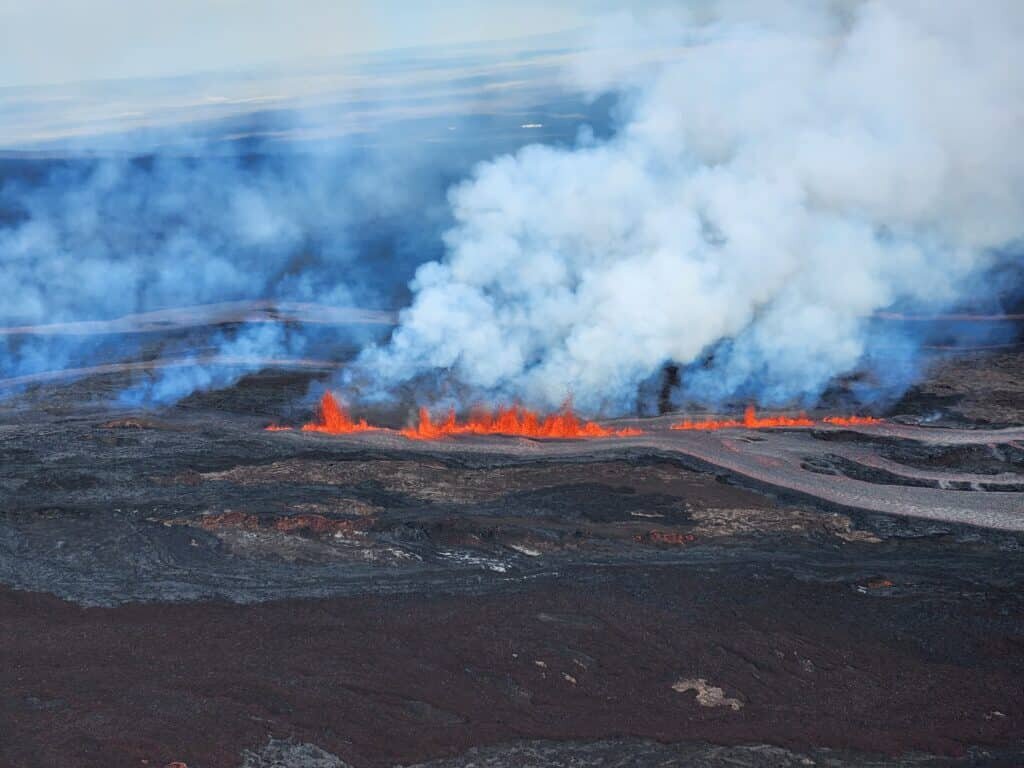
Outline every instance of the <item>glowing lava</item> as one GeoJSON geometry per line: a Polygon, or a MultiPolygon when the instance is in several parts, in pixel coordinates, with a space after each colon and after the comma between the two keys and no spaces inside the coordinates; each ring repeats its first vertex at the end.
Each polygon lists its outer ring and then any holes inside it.
{"type": "MultiPolygon", "coordinates": [[[[775,417],[759,417],[753,405],[748,405],[742,419],[709,420],[697,421],[686,420],[672,425],[671,429],[686,431],[710,431],[734,428],[758,429],[786,427],[813,427],[818,423],[803,414],[796,417],[779,416],[775,417]]],[[[870,417],[835,417],[825,417],[820,423],[838,426],[851,426],[875,424],[881,423],[881,419],[870,417]]]]}
{"type": "Polygon", "coordinates": [[[539,414],[519,407],[499,408],[496,412],[478,411],[471,414],[468,420],[460,422],[452,410],[443,421],[434,421],[425,407],[419,410],[419,424],[405,429],[400,433],[412,440],[431,440],[453,435],[473,434],[478,435],[504,435],[537,438],[560,438],[567,439],[635,436],[643,433],[640,429],[609,429],[594,422],[580,420],[568,407],[559,413],[541,418],[539,414]]]}
{"type": "Polygon", "coordinates": [[[320,402],[320,421],[304,424],[301,431],[308,432],[320,432],[330,434],[342,434],[375,431],[380,428],[372,426],[362,419],[357,422],[353,421],[347,410],[341,406],[330,392],[325,392],[320,402]]]}
{"type": "Polygon", "coordinates": [[[882,419],[871,417],[852,416],[848,417],[830,416],[823,419],[824,423],[836,426],[856,426],[877,424],[882,423],[882,419]]]}
{"type": "MultiPolygon", "coordinates": [[[[472,412],[467,419],[460,421],[452,409],[443,420],[434,421],[427,408],[419,408],[419,423],[399,431],[402,436],[414,440],[435,440],[456,435],[500,435],[525,437],[537,439],[577,439],[637,436],[645,433],[640,428],[606,428],[596,422],[581,419],[567,406],[559,413],[543,416],[521,407],[516,406],[492,411],[479,409],[472,412]]],[[[828,416],[816,422],[804,414],[795,417],[783,416],[760,417],[752,405],[747,407],[741,419],[711,419],[700,421],[686,420],[672,425],[671,430],[710,431],[735,428],[758,429],[788,427],[813,427],[819,425],[842,426],[862,426],[882,423],[881,419],[859,416],[828,416]]],[[[356,422],[328,391],[321,399],[318,420],[301,426],[302,431],[332,434],[346,434],[387,430],[372,425],[362,418],[356,422]]],[[[264,428],[268,431],[290,431],[292,427],[271,425],[264,428]]]]}

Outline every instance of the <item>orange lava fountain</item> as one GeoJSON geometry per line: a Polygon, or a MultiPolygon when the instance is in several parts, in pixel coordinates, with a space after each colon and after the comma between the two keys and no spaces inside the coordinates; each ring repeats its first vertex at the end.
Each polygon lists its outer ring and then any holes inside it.
{"type": "MultiPolygon", "coordinates": [[[[644,431],[636,428],[609,428],[592,421],[581,420],[568,406],[558,413],[545,416],[518,406],[490,411],[481,409],[472,412],[466,420],[460,421],[452,409],[443,420],[435,421],[426,408],[420,408],[418,424],[401,430],[400,434],[411,440],[434,440],[456,435],[495,435],[516,436],[540,439],[577,439],[639,436],[644,431]]],[[[671,425],[671,429],[686,431],[711,431],[735,428],[758,429],[788,427],[813,427],[819,425],[842,426],[862,426],[882,423],[882,419],[862,416],[831,416],[815,421],[804,414],[794,417],[780,416],[760,417],[752,404],[746,409],[742,419],[711,419],[699,421],[687,420],[671,425]]],[[[319,411],[319,420],[302,426],[302,431],[332,434],[347,434],[384,430],[362,419],[355,421],[330,392],[322,396],[319,411]]],[[[265,426],[266,431],[290,431],[292,427],[276,425],[265,426]]]]}
{"type": "Polygon", "coordinates": [[[308,432],[320,432],[330,434],[342,434],[375,431],[380,428],[372,426],[362,419],[357,422],[353,421],[347,410],[341,406],[330,392],[325,392],[320,402],[320,421],[304,424],[301,431],[308,432]]]}
{"type": "Polygon", "coordinates": [[[496,412],[478,411],[471,414],[468,420],[462,422],[458,421],[454,411],[450,411],[445,420],[435,422],[425,407],[419,410],[419,424],[405,429],[400,433],[411,440],[431,440],[453,435],[473,434],[478,435],[504,435],[537,438],[562,438],[567,439],[635,436],[643,433],[640,429],[609,429],[594,422],[580,420],[568,407],[559,413],[542,418],[536,413],[519,407],[499,408],[496,412]]]}
{"type": "MultiPolygon", "coordinates": [[[[756,429],[786,427],[813,427],[818,423],[803,414],[796,417],[758,417],[753,404],[746,407],[743,419],[692,421],[688,420],[672,425],[672,430],[695,431],[710,431],[733,428],[741,428],[756,429]]],[[[856,426],[882,423],[880,418],[854,416],[849,417],[825,417],[820,423],[836,426],[856,426]]]]}

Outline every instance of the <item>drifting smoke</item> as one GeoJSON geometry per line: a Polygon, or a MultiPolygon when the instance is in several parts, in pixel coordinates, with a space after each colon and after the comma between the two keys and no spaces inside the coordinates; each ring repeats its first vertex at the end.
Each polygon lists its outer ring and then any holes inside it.
{"type": "Polygon", "coordinates": [[[622,125],[612,138],[600,142],[583,133],[573,149],[532,146],[482,165],[449,195],[456,224],[445,234],[446,256],[419,267],[412,285],[414,297],[389,345],[365,351],[362,365],[376,383],[388,386],[441,369],[475,391],[551,407],[571,396],[585,410],[620,410],[632,406],[638,385],[669,360],[683,365],[685,395],[711,402],[739,395],[770,403],[815,399],[837,375],[868,368],[880,385],[899,385],[915,361],[912,342],[880,331],[869,319],[879,310],[938,311],[977,291],[979,275],[1019,246],[1024,224],[1024,156],[1018,147],[1024,126],[1024,68],[1019,66],[1019,43],[1024,37],[1024,7],[1017,0],[832,3],[726,3],[679,20],[676,51],[656,64],[644,63],[634,46],[604,47],[582,59],[578,74],[591,92],[619,92],[624,108],[622,125]]]}
{"type": "MultiPolygon", "coordinates": [[[[169,358],[193,364],[156,367],[119,398],[139,404],[172,402],[197,389],[225,386],[269,359],[303,355],[340,361],[388,331],[388,322],[353,323],[329,319],[333,309],[351,307],[391,309],[409,302],[408,283],[418,265],[443,254],[442,233],[453,223],[445,192],[479,161],[518,149],[542,132],[521,130],[524,115],[543,116],[547,105],[556,109],[542,135],[546,141],[571,142],[583,120],[601,132],[607,125],[607,105],[553,89],[546,50],[499,48],[488,52],[448,49],[367,57],[320,70],[233,76],[129,84],[124,91],[109,84],[75,97],[75,88],[19,105],[33,117],[22,128],[22,135],[51,136],[31,152],[0,153],[0,396],[38,375],[128,360],[169,358]],[[245,316],[193,325],[184,334],[173,316],[164,329],[151,327],[180,307],[191,317],[233,302],[314,304],[326,308],[321,319],[306,311],[308,321],[247,325],[245,316]],[[278,99],[250,114],[242,111],[247,98],[218,110],[208,106],[204,93],[258,94],[263,86],[278,99]],[[52,325],[104,321],[157,311],[146,335],[116,323],[87,334],[52,325]],[[37,104],[87,101],[96,119],[68,123],[37,104]],[[102,117],[102,105],[127,103],[142,99],[139,124],[102,117]],[[303,98],[308,80],[320,85],[315,98],[303,98]],[[513,72],[506,65],[514,49],[518,65],[513,72]]],[[[6,110],[17,117],[19,102],[6,110]]]]}
{"type": "MultiPolygon", "coordinates": [[[[192,157],[163,153],[121,158],[6,162],[0,185],[0,277],[5,299],[0,306],[0,326],[29,326],[109,319],[140,312],[239,300],[266,299],[315,303],[326,307],[391,306],[406,299],[403,284],[426,253],[437,253],[439,237],[449,218],[443,199],[445,163],[458,164],[454,158],[402,157],[335,147],[320,147],[314,152],[207,153],[202,147],[192,157]]],[[[161,340],[160,356],[192,357],[195,364],[164,369],[122,395],[128,402],[170,402],[199,389],[226,385],[260,365],[206,366],[200,360],[211,355],[245,358],[287,357],[302,353],[310,336],[327,336],[323,329],[261,325],[204,335],[199,331],[183,338],[161,340]]],[[[154,339],[144,336],[90,337],[60,334],[0,335],[0,373],[9,378],[138,355],[154,339]]],[[[358,330],[334,329],[334,334],[349,333],[348,345],[365,343],[358,330]]]]}
{"type": "Polygon", "coordinates": [[[301,353],[307,340],[303,334],[290,334],[280,325],[245,326],[232,336],[217,332],[208,343],[224,360],[239,361],[229,365],[209,366],[193,351],[186,351],[179,364],[157,372],[155,376],[141,378],[129,388],[121,392],[118,399],[122,404],[134,406],[174,402],[194,392],[226,387],[238,380],[242,375],[260,370],[264,366],[261,361],[271,356],[292,357],[301,353]]]}

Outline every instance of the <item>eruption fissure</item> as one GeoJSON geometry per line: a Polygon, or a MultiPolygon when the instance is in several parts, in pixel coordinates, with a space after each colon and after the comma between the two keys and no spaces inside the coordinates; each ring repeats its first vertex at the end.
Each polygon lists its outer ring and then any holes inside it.
{"type": "Polygon", "coordinates": [[[364,418],[357,421],[352,419],[347,409],[340,405],[334,396],[326,391],[320,400],[319,421],[305,424],[301,430],[305,432],[320,432],[330,434],[342,434],[377,431],[381,428],[370,425],[364,418]]]}
{"type": "MultiPolygon", "coordinates": [[[[636,436],[642,434],[642,430],[634,428],[606,428],[595,422],[582,420],[567,406],[557,413],[545,416],[518,406],[491,411],[480,409],[474,411],[466,421],[459,421],[453,409],[443,421],[435,421],[427,408],[420,408],[418,424],[398,431],[403,437],[416,440],[429,440],[458,435],[501,435],[527,437],[539,439],[576,439],[636,436]]],[[[390,430],[369,424],[365,419],[355,420],[330,392],[325,392],[321,399],[317,420],[303,425],[300,431],[333,434],[346,434],[390,430]]],[[[291,427],[274,424],[265,427],[266,432],[291,431],[291,427]]]]}
{"type": "MultiPolygon", "coordinates": [[[[579,418],[567,404],[559,412],[545,416],[520,406],[500,407],[495,410],[476,409],[464,420],[459,420],[455,410],[450,410],[442,420],[435,420],[427,408],[421,406],[417,424],[396,431],[409,440],[436,440],[458,435],[496,435],[526,437],[536,439],[580,439],[640,436],[645,431],[636,427],[615,428],[579,418]]],[[[868,426],[883,423],[883,419],[867,416],[827,416],[815,421],[803,413],[797,416],[759,416],[754,405],[748,405],[742,418],[695,420],[686,419],[671,426],[675,431],[714,431],[733,428],[760,429],[793,427],[836,426],[868,426]]],[[[355,420],[330,392],[325,392],[320,401],[317,420],[304,424],[300,431],[340,435],[369,432],[395,432],[386,428],[373,425],[363,419],[355,420]]],[[[264,429],[271,432],[292,431],[292,427],[272,423],[264,429]]]]}
{"type": "Polygon", "coordinates": [[[881,419],[864,416],[828,416],[817,422],[803,413],[795,417],[783,416],[759,417],[753,405],[748,405],[742,419],[712,419],[697,421],[687,419],[672,425],[671,429],[679,431],[713,431],[736,428],[757,429],[789,427],[812,427],[822,424],[837,426],[864,426],[882,423],[881,419]]]}
{"type": "Polygon", "coordinates": [[[636,436],[642,434],[642,430],[631,428],[614,429],[604,427],[595,422],[580,420],[568,406],[558,413],[542,417],[535,412],[520,407],[498,408],[495,412],[481,410],[471,414],[468,420],[459,422],[454,411],[450,411],[444,421],[435,422],[426,408],[421,408],[419,414],[419,424],[401,431],[405,437],[418,440],[435,439],[451,435],[469,434],[482,435],[506,435],[536,438],[594,438],[636,436]]]}

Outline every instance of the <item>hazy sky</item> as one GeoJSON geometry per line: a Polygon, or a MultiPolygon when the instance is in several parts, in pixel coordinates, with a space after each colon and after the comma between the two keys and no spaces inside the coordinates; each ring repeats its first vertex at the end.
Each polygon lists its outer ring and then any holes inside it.
{"type": "Polygon", "coordinates": [[[109,78],[166,76],[201,71],[245,68],[263,63],[421,45],[474,42],[561,31],[581,26],[597,15],[618,9],[651,6],[649,0],[371,0],[0,0],[0,85],[23,85],[109,78]]]}

